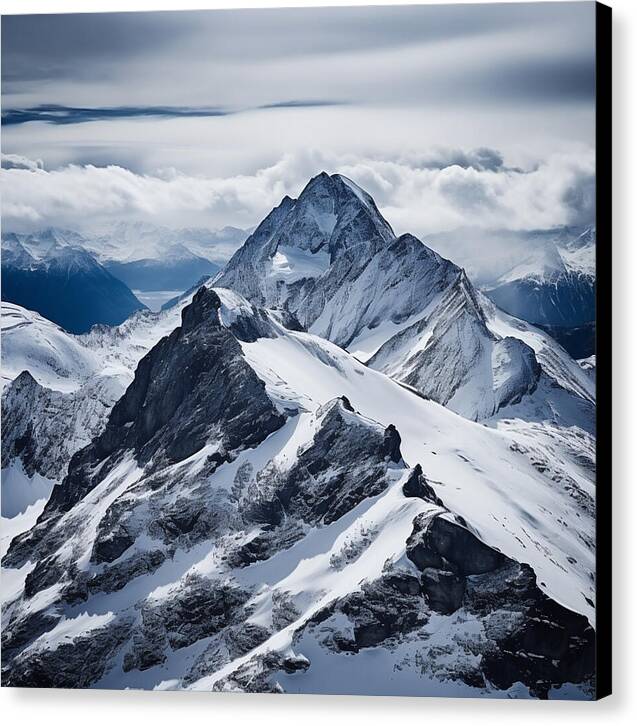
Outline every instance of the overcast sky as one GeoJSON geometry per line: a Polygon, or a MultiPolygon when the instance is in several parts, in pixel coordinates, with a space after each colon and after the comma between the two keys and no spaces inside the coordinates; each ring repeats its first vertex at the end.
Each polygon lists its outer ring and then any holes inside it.
{"type": "Polygon", "coordinates": [[[471,224],[529,229],[591,218],[594,163],[594,2],[550,3],[66,15],[6,16],[2,18],[2,180],[4,228],[58,224],[78,226],[121,218],[144,218],[175,225],[252,226],[285,194],[297,195],[309,177],[323,170],[344,172],[369,190],[396,230],[423,234],[471,224]]]}

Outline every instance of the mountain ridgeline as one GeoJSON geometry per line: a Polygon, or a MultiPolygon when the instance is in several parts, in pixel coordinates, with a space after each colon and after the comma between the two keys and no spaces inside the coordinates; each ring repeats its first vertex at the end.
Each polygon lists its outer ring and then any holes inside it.
{"type": "Polygon", "coordinates": [[[591,390],[589,383],[567,354],[546,336],[542,337],[530,327],[521,334],[525,324],[508,320],[473,286],[462,269],[433,251],[409,233],[397,238],[369,195],[344,176],[322,173],[311,180],[296,201],[287,197],[261,223],[215,279],[214,285],[233,289],[257,305],[287,310],[309,331],[346,348],[362,360],[427,396],[470,418],[483,419],[496,414],[504,405],[519,401],[537,388],[541,372],[539,363],[544,359],[546,372],[559,369],[561,382],[568,378],[567,388],[591,390]]]}
{"type": "Polygon", "coordinates": [[[593,697],[595,690],[595,379],[546,333],[499,310],[458,267],[409,234],[396,237],[369,195],[344,176],[319,174],[295,200],[285,197],[236,251],[223,272],[188,291],[157,313],[141,310],[116,327],[100,326],[75,336],[16,304],[3,304],[2,416],[12,429],[3,433],[3,481],[25,490],[15,498],[11,535],[3,538],[3,567],[10,585],[2,595],[2,682],[13,686],[178,689],[214,691],[489,696],[520,698],[593,697]]]}

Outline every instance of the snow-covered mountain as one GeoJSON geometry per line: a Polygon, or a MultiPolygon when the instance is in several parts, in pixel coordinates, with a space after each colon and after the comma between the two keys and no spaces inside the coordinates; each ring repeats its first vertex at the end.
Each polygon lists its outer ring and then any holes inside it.
{"type": "Polygon", "coordinates": [[[528,247],[528,256],[494,281],[485,286],[485,292],[499,307],[517,317],[542,326],[574,355],[581,355],[584,349],[589,355],[594,349],[596,228],[566,228],[534,233],[525,235],[525,243],[528,247]]]}
{"type": "Polygon", "coordinates": [[[343,176],[322,174],[311,180],[296,201],[286,197],[257,228],[216,279],[215,285],[232,288],[258,305],[284,308],[311,332],[347,348],[360,359],[427,396],[474,420],[487,418],[535,391],[541,376],[540,357],[544,362],[543,370],[549,380],[592,403],[595,389],[576,363],[549,336],[497,312],[491,303],[477,292],[462,269],[437,254],[409,234],[396,238],[369,195],[343,176]]]}
{"type": "Polygon", "coordinates": [[[118,338],[125,352],[150,343],[155,331],[163,332],[176,321],[182,323],[155,343],[137,365],[132,383],[112,410],[100,434],[74,456],[34,527],[14,537],[3,561],[3,670],[7,684],[308,692],[530,696],[591,695],[594,647],[594,473],[590,463],[591,436],[579,428],[565,429],[546,446],[554,425],[526,421],[526,427],[480,425],[416,394],[322,337],[283,327],[280,314],[256,307],[232,291],[203,287],[193,298],[159,314],[141,313],[119,329],[79,337],[78,344],[107,360],[117,358],[118,338]]]}
{"type": "Polygon", "coordinates": [[[225,227],[219,230],[210,230],[203,228],[169,228],[141,222],[119,222],[97,232],[83,232],[54,228],[48,228],[27,234],[9,233],[3,235],[3,256],[14,266],[32,270],[35,266],[34,259],[40,261],[57,259],[63,254],[68,256],[73,249],[77,266],[99,265],[132,290],[144,292],[155,291],[184,291],[203,277],[216,274],[248,235],[246,231],[232,227],[225,227]]]}
{"type": "Polygon", "coordinates": [[[256,229],[218,278],[184,294],[161,312],[139,311],[117,327],[99,326],[77,336],[16,305],[3,305],[3,498],[10,503],[2,518],[3,619],[3,682],[16,685],[379,694],[591,698],[594,692],[595,602],[595,479],[594,378],[544,332],[501,311],[472,285],[464,271],[408,234],[397,239],[369,196],[345,177],[322,174],[312,180],[297,200],[286,198],[256,229]]]}
{"type": "Polygon", "coordinates": [[[180,307],[163,314],[139,311],[117,327],[95,326],[87,334],[73,335],[36,313],[10,303],[2,303],[2,392],[3,433],[2,470],[15,465],[31,476],[35,473],[57,480],[63,478],[72,455],[100,433],[113,406],[132,381],[137,363],[149,349],[178,325],[180,307]]]}
{"type": "Polygon", "coordinates": [[[119,324],[135,311],[144,307],[127,286],[108,271],[86,249],[78,245],[78,237],[73,233],[63,233],[53,229],[49,229],[38,235],[5,234],[2,239],[2,299],[38,312],[72,332],[84,332],[95,324],[119,324]]]}

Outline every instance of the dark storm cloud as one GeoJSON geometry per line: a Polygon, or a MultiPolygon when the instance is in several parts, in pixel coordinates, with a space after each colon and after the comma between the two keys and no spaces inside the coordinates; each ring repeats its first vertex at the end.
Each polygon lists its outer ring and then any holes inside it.
{"type": "Polygon", "coordinates": [[[483,73],[479,93],[496,98],[504,96],[510,99],[516,98],[543,101],[585,101],[595,99],[595,59],[590,47],[571,57],[564,57],[559,52],[553,57],[528,60],[524,63],[518,60],[493,69],[488,73],[483,73]]]}
{"type": "Polygon", "coordinates": [[[71,124],[92,121],[147,117],[173,118],[186,117],[211,117],[228,115],[233,112],[220,109],[200,109],[184,107],[180,108],[168,107],[114,107],[92,108],[72,107],[57,105],[41,105],[36,107],[24,109],[9,109],[2,112],[2,125],[7,126],[25,123],[32,121],[41,121],[56,124],[71,124]]]}
{"type": "Polygon", "coordinates": [[[242,111],[293,108],[304,108],[323,107],[343,104],[339,102],[312,100],[284,101],[265,105],[250,109],[207,108],[185,107],[139,106],[103,107],[92,108],[84,107],[73,107],[51,104],[22,109],[8,109],[2,112],[2,126],[8,126],[22,124],[33,121],[39,121],[59,125],[73,124],[94,121],[141,118],[199,118],[227,116],[242,111]]]}
{"type": "Polygon", "coordinates": [[[81,76],[94,70],[89,64],[103,59],[131,59],[145,54],[151,49],[170,46],[174,39],[187,32],[192,20],[175,13],[169,26],[165,13],[106,13],[92,14],[21,15],[4,16],[2,20],[2,74],[4,82],[23,81],[58,77],[62,74],[69,77],[81,76]]]}

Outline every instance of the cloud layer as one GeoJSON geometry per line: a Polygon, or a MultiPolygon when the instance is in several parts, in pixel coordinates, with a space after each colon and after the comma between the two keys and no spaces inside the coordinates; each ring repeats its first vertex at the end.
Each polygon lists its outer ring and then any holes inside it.
{"type": "Polygon", "coordinates": [[[509,253],[514,237],[489,235],[490,229],[527,230],[594,220],[595,10],[591,2],[553,2],[190,12],[119,13],[7,16],[2,23],[3,162],[0,180],[4,230],[59,226],[91,231],[123,219],[148,221],[169,226],[253,227],[287,194],[297,196],[310,178],[322,170],[346,174],[370,192],[397,233],[412,232],[477,273],[509,253]],[[435,234],[458,229],[466,230],[444,238],[435,234]]]}
{"type": "Polygon", "coordinates": [[[202,225],[217,228],[227,225],[249,227],[258,223],[285,194],[297,197],[309,178],[323,170],[345,174],[369,191],[398,233],[409,231],[420,236],[463,227],[483,229],[502,228],[521,230],[543,228],[572,223],[585,223],[594,220],[594,154],[590,149],[568,154],[555,154],[527,170],[507,167],[498,151],[484,148],[473,151],[438,149],[416,158],[390,159],[334,155],[316,151],[284,155],[277,163],[263,167],[252,174],[223,177],[190,176],[174,170],[142,175],[120,166],[69,165],[49,172],[30,160],[4,156],[0,180],[4,229],[26,229],[51,225],[82,229],[93,228],[120,219],[139,219],[177,226],[202,225]]]}

